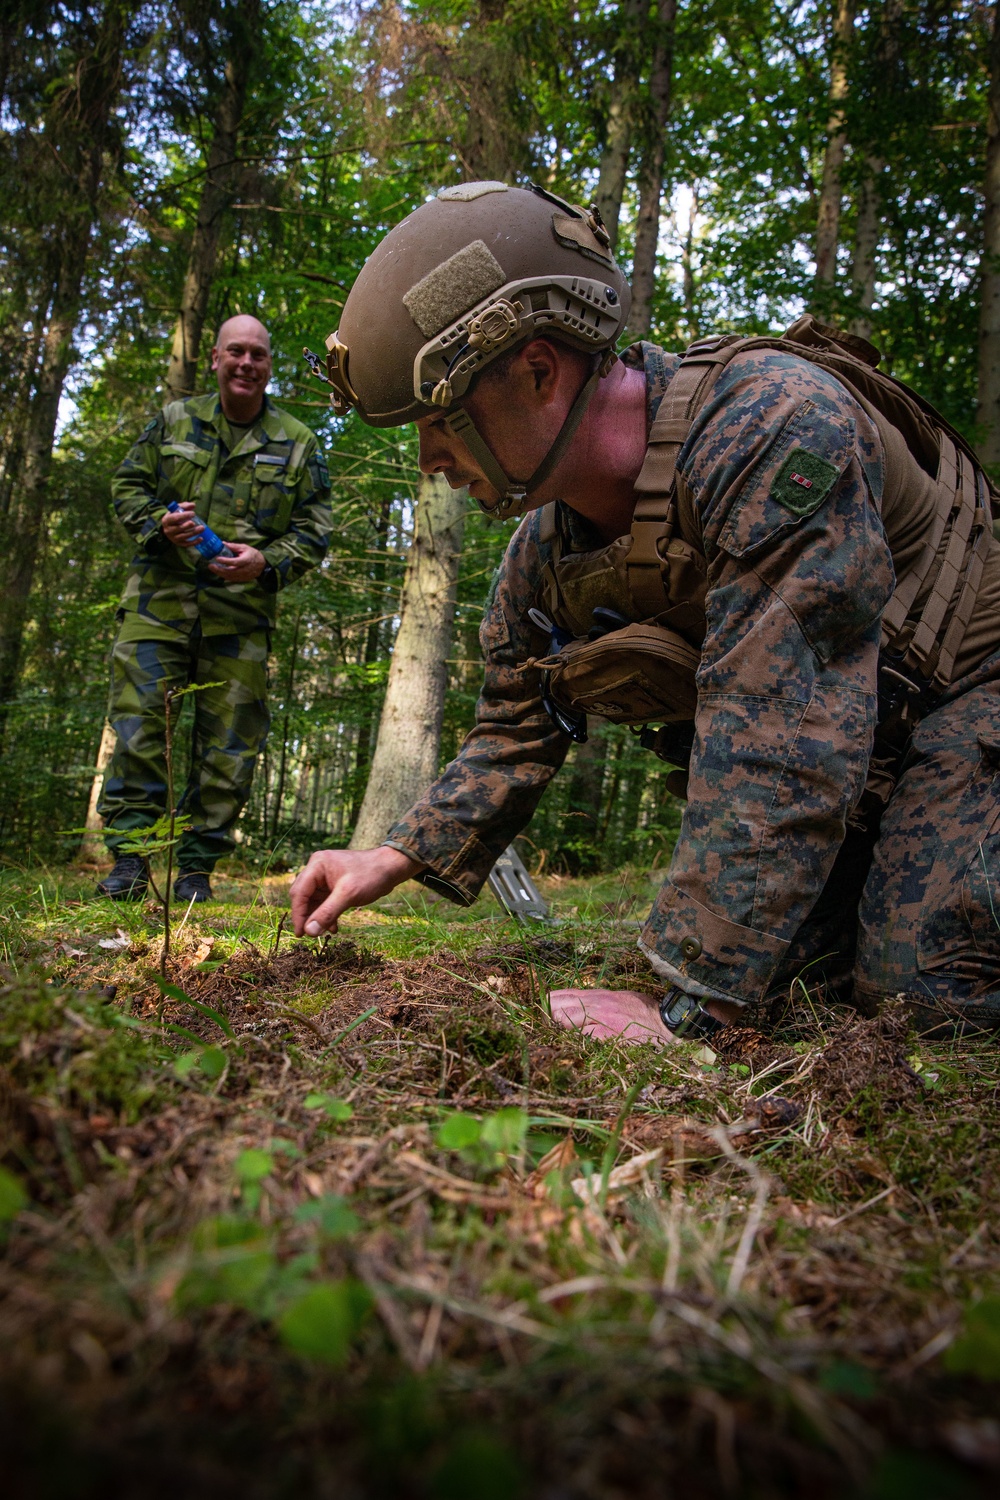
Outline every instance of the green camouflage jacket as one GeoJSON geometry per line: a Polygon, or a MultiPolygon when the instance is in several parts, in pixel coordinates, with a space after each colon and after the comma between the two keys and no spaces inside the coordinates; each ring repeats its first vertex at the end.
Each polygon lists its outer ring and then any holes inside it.
{"type": "Polygon", "coordinates": [[[198,619],[205,635],[241,633],[274,625],[277,592],[323,560],[332,526],[328,470],[317,440],[309,429],[266,399],[261,415],[248,431],[232,431],[223,413],[216,392],[168,404],[151,420],[115,474],[111,493],[118,518],[137,544],[121,606],[161,624],[184,626],[198,619]],[[174,546],[165,539],[160,524],[169,502],[195,501],[197,515],[224,540],[241,542],[260,549],[269,565],[259,579],[243,584],[224,584],[192,548],[174,546]]]}

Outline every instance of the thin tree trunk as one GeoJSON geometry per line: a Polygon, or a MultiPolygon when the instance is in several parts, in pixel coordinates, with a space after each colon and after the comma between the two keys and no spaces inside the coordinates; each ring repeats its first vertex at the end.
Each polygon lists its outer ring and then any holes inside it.
{"type": "Polygon", "coordinates": [[[602,842],[598,836],[602,792],[606,761],[607,742],[604,738],[591,734],[586,742],[574,748],[568,796],[570,820],[567,830],[569,842],[566,852],[566,860],[571,874],[585,874],[602,866],[602,842]]]}
{"type": "Polygon", "coordinates": [[[639,80],[639,68],[635,52],[643,0],[623,0],[618,9],[619,22],[613,79],[610,88],[604,145],[599,166],[599,177],[594,201],[608,231],[613,251],[617,244],[621,207],[626,183],[632,140],[634,102],[639,80]]]}
{"type": "Polygon", "coordinates": [[[98,805],[106,771],[111,759],[116,741],[115,732],[109,722],[105,721],[102,730],[89,797],[85,825],[86,831],[82,839],[78,853],[78,860],[85,862],[97,862],[104,856],[104,846],[102,837],[103,821],[98,811],[98,805]]]}
{"type": "Polygon", "coordinates": [[[832,287],[835,281],[841,195],[841,176],[847,142],[846,125],[846,103],[849,85],[848,68],[848,54],[854,26],[855,0],[836,0],[831,53],[828,124],[817,216],[815,282],[820,301],[825,301],[822,290],[832,287]]]}
{"type": "Polygon", "coordinates": [[[98,198],[114,145],[113,114],[121,86],[123,52],[129,8],[118,0],[106,0],[98,33],[78,59],[73,84],[54,97],[49,107],[44,132],[60,169],[61,219],[53,238],[52,292],[32,397],[26,408],[23,435],[12,434],[12,447],[20,452],[20,471],[0,536],[0,738],[18,677],[29,597],[48,507],[48,485],[60,398],[72,356],[72,338],[79,316],[85,270],[98,211],[98,198]]]}
{"type": "MultiPolygon", "coordinates": [[[[354,826],[357,822],[367,781],[374,735],[374,704],[369,696],[357,733],[354,762],[350,780],[350,801],[348,822],[354,826]]],[[[386,566],[385,560],[379,559],[372,564],[371,577],[374,588],[374,617],[367,628],[362,661],[365,666],[372,666],[379,659],[385,598],[386,566]]],[[[391,507],[391,499],[385,498],[382,503],[374,528],[377,551],[384,554],[387,548],[391,507]]]]}
{"type": "MultiPolygon", "coordinates": [[[[284,697],[284,710],[282,720],[282,735],[277,782],[270,822],[270,837],[272,844],[278,834],[287,770],[288,741],[291,706],[294,694],[296,669],[298,664],[299,642],[302,617],[301,611],[296,617],[289,659],[288,673],[284,697]]],[[[265,823],[264,832],[267,840],[267,824],[265,823]]]]}
{"type": "MultiPolygon", "coordinates": [[[[886,164],[878,149],[878,124],[865,159],[859,189],[855,238],[852,260],[852,281],[857,311],[850,325],[851,332],[867,339],[871,339],[872,327],[871,313],[874,306],[878,246],[881,233],[882,179],[886,164]]],[[[883,110],[892,110],[898,94],[900,42],[899,28],[903,13],[903,0],[885,0],[879,20],[879,38],[876,50],[877,69],[882,95],[883,110]]]]}
{"type": "Polygon", "coordinates": [[[850,323],[850,332],[870,340],[872,329],[871,312],[874,306],[876,271],[876,256],[881,228],[881,201],[879,181],[885,164],[877,157],[869,157],[866,163],[860,189],[852,264],[852,279],[856,304],[859,310],[850,323]]]}
{"type": "Polygon", "coordinates": [[[241,0],[230,36],[230,55],[225,64],[222,90],[214,116],[212,139],[207,152],[205,173],[178,315],[175,325],[166,383],[167,395],[172,401],[194,394],[198,359],[214,274],[223,219],[232,201],[236,179],[238,134],[242,118],[260,8],[258,0],[241,0]]]}
{"type": "Polygon", "coordinates": [[[616,70],[613,93],[608,112],[605,144],[600,161],[599,178],[594,201],[609,234],[612,251],[616,248],[618,236],[621,207],[627,175],[631,144],[631,122],[625,88],[619,84],[616,70]]]}
{"type": "Polygon", "coordinates": [[[693,248],[695,223],[698,211],[698,196],[696,188],[692,188],[690,215],[682,253],[683,294],[687,335],[690,341],[697,339],[700,333],[697,309],[693,248]]]}
{"type": "Polygon", "coordinates": [[[397,818],[413,804],[437,774],[442,722],[467,495],[465,490],[452,492],[442,476],[433,474],[421,480],[415,520],[415,528],[402,591],[400,618],[367,789],[350,847],[365,848],[379,844],[397,818]]]}
{"type": "Polygon", "coordinates": [[[639,176],[639,202],[632,276],[632,304],[628,327],[628,337],[633,340],[645,338],[651,327],[666,143],[665,134],[671,106],[674,32],[678,0],[658,0],[655,37],[650,80],[650,107],[649,133],[642,159],[639,176]]]}
{"type": "Polygon", "coordinates": [[[979,453],[983,463],[992,466],[1000,465],[1000,3],[992,6],[990,44],[990,83],[988,101],[988,126],[984,182],[984,231],[980,278],[980,307],[977,412],[977,424],[980,430],[979,453]]]}
{"type": "Polygon", "coordinates": [[[29,598],[48,505],[48,484],[59,402],[71,359],[72,337],[78,313],[86,247],[90,236],[90,225],[77,262],[77,273],[62,283],[57,294],[59,308],[50,316],[43,341],[41,363],[24,439],[20,482],[4,528],[5,556],[0,594],[0,716],[4,716],[17,684],[29,598]]]}

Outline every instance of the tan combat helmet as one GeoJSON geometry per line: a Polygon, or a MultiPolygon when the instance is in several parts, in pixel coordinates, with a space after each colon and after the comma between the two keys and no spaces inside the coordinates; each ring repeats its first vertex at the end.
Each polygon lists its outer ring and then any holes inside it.
{"type": "Polygon", "coordinates": [[[503,517],[519,514],[566,450],[600,378],[615,364],[614,344],[626,322],[630,305],[629,288],[610,251],[609,238],[596,210],[574,207],[542,190],[486,181],[447,187],[396,226],[368,259],[346,300],[339,329],[327,339],[327,369],[334,408],[341,416],[353,407],[370,426],[399,426],[435,411],[445,411],[450,429],[463,439],[501,499],[488,512],[503,517]],[[593,368],[549,453],[529,479],[516,481],[507,475],[461,405],[476,376],[497,357],[541,334],[594,354],[593,368]]]}

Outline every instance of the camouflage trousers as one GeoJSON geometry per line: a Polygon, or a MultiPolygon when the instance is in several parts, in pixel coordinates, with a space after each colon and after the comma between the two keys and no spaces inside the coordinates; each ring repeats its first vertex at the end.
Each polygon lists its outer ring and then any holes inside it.
{"type": "Polygon", "coordinates": [[[1000,654],[996,654],[955,685],[917,725],[899,763],[897,782],[880,818],[871,814],[848,833],[823,893],[792,944],[775,987],[822,977],[868,1011],[885,998],[904,997],[925,1024],[958,1022],[993,1027],[1000,1025],[1000,654]]]}
{"type": "Polygon", "coordinates": [[[198,621],[188,628],[159,625],[131,612],[124,613],[112,652],[109,719],[117,738],[99,804],[109,850],[117,852],[127,833],[149,826],[167,810],[167,772],[164,689],[209,684],[193,695],[194,718],[189,775],[177,807],[192,820],[176,849],[176,860],[180,871],[208,870],[234,846],[231,831],[249,796],[254,769],[268,733],[267,680],[268,634],[264,630],[239,634],[203,636],[198,621]]]}

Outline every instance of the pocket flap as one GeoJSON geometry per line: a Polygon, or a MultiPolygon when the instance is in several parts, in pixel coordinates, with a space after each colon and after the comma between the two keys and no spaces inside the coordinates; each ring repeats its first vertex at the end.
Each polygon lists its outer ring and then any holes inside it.
{"type": "Polygon", "coordinates": [[[194,464],[199,467],[207,467],[212,454],[193,443],[178,441],[172,441],[162,444],[160,451],[163,457],[181,458],[194,464]]]}

